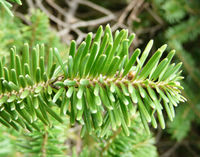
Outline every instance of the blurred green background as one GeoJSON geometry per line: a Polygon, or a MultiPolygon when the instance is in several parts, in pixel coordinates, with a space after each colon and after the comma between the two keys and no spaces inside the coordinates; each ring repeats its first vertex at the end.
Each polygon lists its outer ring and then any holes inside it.
{"type": "MultiPolygon", "coordinates": [[[[28,42],[31,47],[39,43],[43,43],[48,47],[58,47],[64,56],[67,51],[68,45],[73,38],[79,43],[83,40],[87,33],[91,31],[96,31],[100,24],[104,26],[109,23],[114,33],[116,29],[126,28],[130,32],[134,32],[137,36],[132,45],[130,52],[139,46],[142,50],[146,44],[150,39],[154,39],[154,50],[167,42],[168,48],[168,52],[172,49],[176,49],[176,56],[174,62],[183,62],[183,74],[185,78],[182,84],[184,87],[183,95],[187,98],[188,101],[179,105],[176,109],[176,119],[172,122],[168,122],[165,130],[158,129],[153,131],[159,156],[164,157],[200,157],[200,64],[200,0],[89,0],[22,0],[23,5],[21,6],[14,4],[12,9],[15,16],[11,17],[0,5],[0,56],[8,56],[10,48],[15,45],[20,53],[24,43],[28,42]]],[[[1,129],[0,141],[1,145],[7,145],[0,148],[0,156],[22,156],[12,144],[15,132],[10,134],[6,129],[1,129]]],[[[78,140],[74,134],[73,140],[78,140]]]]}

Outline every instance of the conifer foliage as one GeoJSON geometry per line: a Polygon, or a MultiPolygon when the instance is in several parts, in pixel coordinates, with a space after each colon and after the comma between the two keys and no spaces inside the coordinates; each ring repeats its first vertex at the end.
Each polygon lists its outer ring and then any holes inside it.
{"type": "MultiPolygon", "coordinates": [[[[10,9],[12,6],[12,4],[6,0],[0,0],[0,8],[2,6],[7,12],[10,16],[13,16],[13,14],[10,9]]],[[[11,1],[20,5],[22,5],[21,0],[11,0],[11,1]]]]}
{"type": "MultiPolygon", "coordinates": [[[[191,138],[189,131],[194,132],[195,128],[196,128],[194,124],[197,124],[199,120],[199,104],[200,100],[199,94],[200,96],[199,90],[200,84],[199,79],[200,81],[199,57],[195,57],[199,55],[199,39],[200,31],[198,28],[200,27],[199,12],[200,1],[196,0],[191,1],[177,0],[170,0],[166,1],[162,0],[155,0],[154,4],[158,10],[158,14],[165,19],[165,32],[161,31],[158,33],[159,41],[165,40],[169,47],[177,50],[176,55],[179,60],[183,62],[183,66],[184,74],[185,78],[182,84],[184,88],[184,95],[188,100],[188,102],[179,104],[182,106],[177,108],[176,113],[176,117],[173,122],[168,124],[169,132],[173,138],[180,142],[186,138],[190,140],[195,139],[196,141],[196,137],[191,138]]],[[[145,19],[142,20],[145,21],[145,19]]]]}
{"type": "MultiPolygon", "coordinates": [[[[152,136],[152,134],[148,134],[143,128],[139,114],[136,112],[133,117],[131,121],[131,125],[129,128],[130,132],[130,136],[126,136],[121,130],[119,127],[116,131],[112,132],[110,130],[106,138],[98,138],[92,137],[94,138],[90,139],[91,142],[93,147],[92,148],[88,148],[86,144],[85,144],[83,149],[79,155],[75,155],[78,153],[74,152],[73,155],[75,157],[77,156],[82,157],[95,156],[99,156],[114,157],[112,156],[119,157],[128,157],[126,156],[135,157],[156,157],[158,156],[157,149],[154,145],[155,144],[155,140],[152,136]]],[[[86,135],[84,139],[88,139],[90,137],[86,135]]]]}
{"type": "Polygon", "coordinates": [[[134,33],[129,36],[127,30],[116,31],[114,37],[108,24],[104,31],[101,25],[93,38],[93,34],[89,33],[84,41],[78,47],[73,40],[70,45],[69,55],[67,54],[62,58],[57,48],[51,48],[48,53],[43,45],[38,45],[30,51],[29,45],[25,43],[21,58],[17,52],[17,48],[13,47],[10,53],[10,61],[9,65],[5,64],[5,60],[0,60],[0,121],[3,125],[19,130],[19,126],[32,131],[33,129],[40,130],[36,123],[37,119],[41,120],[45,125],[51,126],[51,117],[62,123],[62,115],[69,115],[71,126],[78,122],[82,127],[81,136],[83,136],[87,131],[90,135],[93,131],[98,137],[104,137],[111,127],[113,131],[120,127],[126,135],[130,135],[129,127],[131,126],[131,119],[133,115],[135,106],[137,106],[141,120],[147,132],[149,132],[148,122],[155,128],[157,127],[157,118],[162,128],[165,128],[165,123],[163,115],[164,110],[172,121],[175,115],[174,109],[180,101],[184,102],[185,98],[181,94],[182,87],[179,82],[182,78],[180,68],[183,63],[173,64],[171,61],[176,51],[172,50],[164,59],[160,58],[168,45],[163,45],[147,60],[154,41],[150,40],[143,52],[137,48],[130,57],[129,54],[129,48],[134,38],[134,33]],[[60,114],[59,116],[54,108],[60,108],[60,114]]]}

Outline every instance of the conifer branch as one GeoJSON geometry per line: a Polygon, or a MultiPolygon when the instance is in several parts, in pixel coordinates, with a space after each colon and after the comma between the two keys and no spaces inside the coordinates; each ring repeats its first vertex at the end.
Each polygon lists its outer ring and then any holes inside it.
{"type": "Polygon", "coordinates": [[[4,124],[9,125],[18,130],[18,124],[30,130],[29,125],[38,130],[39,130],[35,122],[38,118],[46,125],[50,125],[49,115],[53,117],[61,123],[63,119],[51,108],[55,106],[59,107],[61,115],[69,114],[71,126],[77,122],[83,125],[82,132],[82,136],[86,131],[90,134],[94,131],[97,135],[101,137],[105,136],[110,127],[115,130],[121,126],[124,133],[129,136],[130,120],[136,104],[144,127],[149,133],[148,123],[152,122],[153,128],[157,127],[156,116],[162,128],[166,128],[163,114],[164,108],[170,120],[173,120],[175,114],[174,109],[180,101],[186,100],[181,94],[182,87],[179,82],[182,78],[180,69],[182,62],[176,65],[170,63],[175,53],[174,49],[160,62],[160,58],[168,45],[164,45],[157,50],[149,60],[147,59],[153,44],[153,40],[150,41],[142,53],[140,49],[136,49],[130,57],[129,54],[129,48],[135,36],[134,34],[129,35],[127,30],[117,31],[113,38],[109,24],[108,24],[105,30],[100,26],[92,42],[92,33],[89,33],[84,41],[77,47],[74,41],[71,42],[68,59],[62,59],[57,48],[51,48],[48,55],[44,50],[44,45],[37,45],[30,54],[28,44],[24,44],[24,49],[21,59],[16,53],[16,48],[11,49],[9,66],[5,65],[0,61],[0,103],[1,109],[0,116],[4,124]],[[48,66],[44,66],[47,60],[48,66]]]}

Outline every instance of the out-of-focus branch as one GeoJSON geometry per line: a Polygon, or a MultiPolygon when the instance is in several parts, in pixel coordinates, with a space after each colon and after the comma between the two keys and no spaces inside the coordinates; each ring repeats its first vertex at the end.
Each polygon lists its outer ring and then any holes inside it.
{"type": "Polygon", "coordinates": [[[28,10],[29,14],[31,13],[31,9],[34,9],[35,7],[35,6],[32,0],[26,0],[28,6],[28,10]]]}
{"type": "Polygon", "coordinates": [[[129,4],[124,10],[118,20],[118,23],[123,23],[128,14],[134,7],[135,5],[136,7],[136,4],[141,0],[134,0],[130,3],[129,4]]]}
{"type": "Polygon", "coordinates": [[[66,16],[67,15],[65,10],[60,7],[60,6],[53,2],[55,1],[51,0],[45,0],[49,5],[57,11],[64,16],[66,16]]]}
{"type": "Polygon", "coordinates": [[[144,7],[153,18],[161,25],[165,24],[164,23],[164,22],[154,11],[149,8],[149,5],[147,2],[148,5],[145,5],[144,7]]]}
{"type": "Polygon", "coordinates": [[[78,22],[72,25],[73,28],[85,27],[90,26],[94,26],[105,23],[107,22],[115,19],[115,16],[111,14],[112,15],[110,15],[100,18],[94,20],[84,21],[78,22]]]}
{"type": "MultiPolygon", "coordinates": [[[[102,24],[108,23],[112,23],[111,26],[112,31],[114,31],[119,28],[123,28],[128,29],[131,33],[132,27],[132,23],[134,20],[138,21],[139,19],[137,18],[139,13],[140,13],[143,8],[144,0],[133,0],[128,4],[126,8],[121,11],[117,13],[114,12],[114,13],[107,9],[99,5],[87,0],[66,0],[64,1],[67,5],[68,8],[66,10],[64,7],[60,6],[53,0],[45,0],[46,3],[56,11],[53,11],[53,12],[45,7],[42,1],[43,0],[35,0],[35,5],[39,8],[45,13],[46,13],[50,20],[56,23],[57,27],[59,30],[57,34],[65,41],[68,41],[70,36],[72,36],[71,32],[73,32],[77,34],[77,43],[78,43],[84,38],[86,34],[82,31],[82,28],[89,27],[89,28],[96,27],[97,27],[102,24]],[[102,17],[86,21],[81,19],[77,18],[77,10],[79,6],[79,5],[88,7],[99,12],[100,13],[105,15],[102,17]]],[[[135,45],[136,47],[140,42],[136,37],[134,46],[135,45]]]]}
{"type": "Polygon", "coordinates": [[[39,8],[45,13],[46,13],[49,18],[56,23],[64,27],[67,27],[67,23],[64,22],[56,17],[47,10],[43,5],[41,1],[42,0],[36,0],[36,3],[39,8]]]}
{"type": "Polygon", "coordinates": [[[19,12],[15,12],[15,15],[18,17],[24,22],[29,25],[31,25],[31,22],[28,20],[27,19],[23,14],[19,12]]]}
{"type": "Polygon", "coordinates": [[[114,14],[110,11],[106,9],[105,8],[98,5],[89,1],[83,0],[75,0],[78,1],[79,4],[82,4],[87,6],[98,11],[107,15],[111,15],[114,14]]]}
{"type": "Polygon", "coordinates": [[[172,147],[159,157],[170,157],[173,153],[180,145],[181,143],[180,142],[176,142],[172,147]]]}
{"type": "Polygon", "coordinates": [[[78,6],[78,1],[76,0],[68,1],[70,0],[66,0],[64,1],[68,4],[69,8],[67,12],[66,11],[66,15],[65,22],[70,23],[75,23],[73,22],[77,19],[78,20],[75,16],[78,6]]]}

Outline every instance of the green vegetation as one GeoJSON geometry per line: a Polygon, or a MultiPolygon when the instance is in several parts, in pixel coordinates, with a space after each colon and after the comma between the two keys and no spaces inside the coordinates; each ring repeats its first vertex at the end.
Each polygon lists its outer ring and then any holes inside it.
{"type": "Polygon", "coordinates": [[[197,0],[189,1],[179,0],[119,1],[102,1],[101,5],[97,0],[89,1],[53,1],[47,0],[43,2],[39,0],[33,1],[12,1],[0,0],[0,37],[1,41],[0,48],[0,126],[0,142],[3,147],[0,148],[0,156],[39,156],[43,157],[66,156],[125,156],[137,157],[176,156],[194,156],[199,154],[198,133],[200,112],[199,107],[199,96],[200,76],[198,59],[199,55],[199,8],[200,4],[197,0]]]}

